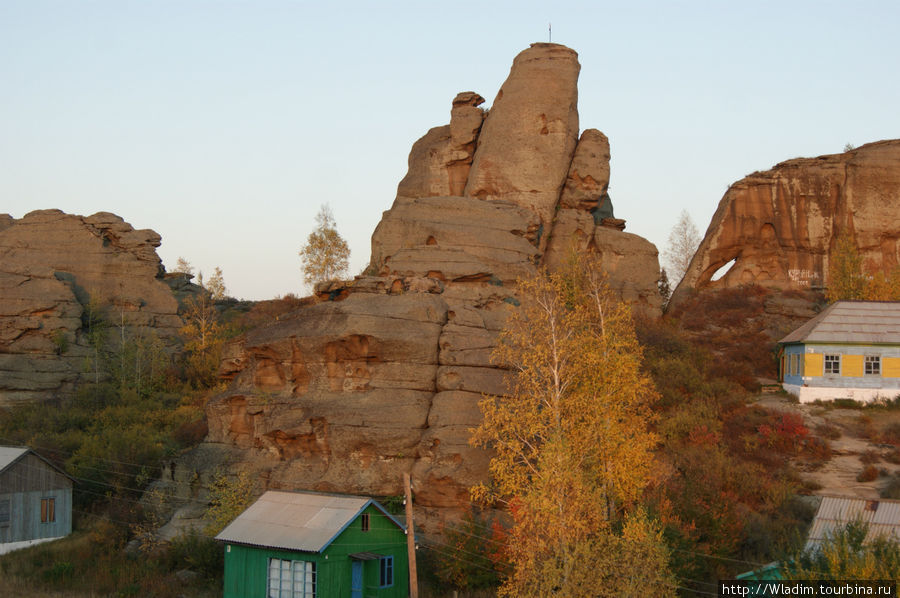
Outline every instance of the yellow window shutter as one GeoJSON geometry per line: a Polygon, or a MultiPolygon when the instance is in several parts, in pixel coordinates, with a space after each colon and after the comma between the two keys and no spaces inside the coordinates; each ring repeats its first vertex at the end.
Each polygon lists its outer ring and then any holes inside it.
{"type": "Polygon", "coordinates": [[[824,363],[822,354],[814,353],[806,353],[804,356],[803,376],[824,376],[824,363]]]}
{"type": "Polygon", "coordinates": [[[882,357],[882,376],[887,377],[900,378],[900,358],[894,357],[882,357]]]}
{"type": "Polygon", "coordinates": [[[860,355],[843,355],[841,359],[841,375],[845,377],[862,377],[864,370],[864,356],[860,355]]]}

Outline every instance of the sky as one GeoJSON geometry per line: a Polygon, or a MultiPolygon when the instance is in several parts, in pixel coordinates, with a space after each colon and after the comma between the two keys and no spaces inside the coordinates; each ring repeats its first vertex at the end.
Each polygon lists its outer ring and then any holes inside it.
{"type": "Polygon", "coordinates": [[[844,146],[900,137],[900,1],[594,1],[314,2],[279,0],[0,0],[0,212],[20,218],[32,210],[54,208],[76,214],[114,211],[137,229],[151,228],[163,237],[158,253],[169,271],[181,256],[207,275],[220,266],[231,296],[262,300],[290,293],[305,294],[298,252],[314,226],[321,205],[330,205],[339,231],[351,247],[350,275],[359,273],[369,261],[371,233],[392,203],[413,142],[430,128],[448,123],[451,101],[459,90],[483,94],[489,107],[516,54],[533,42],[561,42],[580,53],[579,106],[581,128],[598,128],[609,136],[612,154],[610,191],[617,217],[627,219],[627,231],[646,237],[664,251],[671,228],[686,209],[702,234],[729,184],[787,159],[843,152],[844,146]]]}

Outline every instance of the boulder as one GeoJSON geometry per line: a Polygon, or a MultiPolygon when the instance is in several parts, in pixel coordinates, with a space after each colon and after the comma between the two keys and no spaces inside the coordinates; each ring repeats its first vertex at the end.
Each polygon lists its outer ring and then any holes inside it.
{"type": "Polygon", "coordinates": [[[473,92],[460,92],[452,102],[450,124],[432,129],[414,144],[408,159],[409,170],[398,186],[398,197],[416,198],[440,196],[462,195],[468,176],[475,150],[477,138],[484,119],[484,110],[478,107],[485,99],[473,92]]]}
{"type": "Polygon", "coordinates": [[[606,194],[609,185],[610,171],[610,149],[608,137],[597,129],[586,129],[579,138],[560,199],[559,207],[563,209],[576,209],[588,211],[595,209],[601,196],[606,194]]]}

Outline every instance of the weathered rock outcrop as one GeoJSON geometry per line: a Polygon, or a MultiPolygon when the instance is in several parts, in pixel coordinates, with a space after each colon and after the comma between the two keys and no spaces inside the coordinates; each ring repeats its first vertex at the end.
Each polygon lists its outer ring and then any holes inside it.
{"type": "Polygon", "coordinates": [[[151,329],[161,338],[172,337],[181,325],[176,302],[168,286],[160,280],[162,268],[155,249],[160,243],[160,236],[149,230],[135,230],[120,217],[103,212],[87,217],[65,214],[57,209],[30,212],[18,221],[7,215],[0,216],[0,406],[23,401],[45,399],[69,393],[80,377],[88,350],[82,331],[82,319],[88,304],[131,332],[151,329]]]}
{"type": "Polygon", "coordinates": [[[673,305],[682,302],[692,290],[726,288],[753,282],[767,288],[786,290],[821,290],[826,284],[829,256],[841,232],[852,234],[868,269],[892,268],[900,258],[900,139],[868,144],[845,153],[809,159],[794,159],[776,165],[771,171],[753,173],[730,187],[722,199],[687,273],[672,298],[673,305]],[[711,280],[718,269],[734,262],[721,278],[711,280]]]}
{"type": "Polygon", "coordinates": [[[402,472],[411,472],[416,483],[416,502],[421,514],[468,505],[468,488],[486,477],[488,453],[468,446],[469,433],[482,420],[478,405],[484,394],[505,394],[504,371],[490,361],[508,311],[516,306],[515,280],[564,261],[570,249],[600,252],[614,288],[638,309],[659,314],[657,253],[652,244],[636,236],[596,224],[592,213],[609,182],[609,144],[600,131],[586,130],[578,141],[576,53],[562,46],[537,43],[519,55],[489,114],[478,107],[483,98],[466,91],[453,100],[450,125],[432,129],[414,145],[409,158],[409,171],[398,187],[397,197],[373,233],[371,263],[365,277],[317,286],[317,303],[246,334],[228,347],[222,370],[230,389],[208,403],[209,436],[203,452],[220,446],[223,460],[232,458],[235,447],[245,450],[239,465],[254,471],[265,487],[314,489],[381,495],[399,494],[402,472]]]}
{"type": "Polygon", "coordinates": [[[478,141],[478,146],[464,192],[465,196],[486,200],[500,200],[531,209],[535,216],[534,222],[540,232],[549,232],[556,207],[574,155],[579,129],[577,106],[577,81],[580,69],[575,51],[557,44],[539,43],[520,53],[515,59],[509,76],[497,95],[478,141]]]}

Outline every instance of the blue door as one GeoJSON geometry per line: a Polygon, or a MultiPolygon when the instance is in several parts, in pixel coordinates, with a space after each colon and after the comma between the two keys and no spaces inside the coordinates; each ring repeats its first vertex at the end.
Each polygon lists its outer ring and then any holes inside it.
{"type": "Polygon", "coordinates": [[[363,588],[363,562],[358,560],[353,560],[351,564],[352,565],[351,574],[351,598],[362,598],[363,594],[362,592],[363,588]]]}

